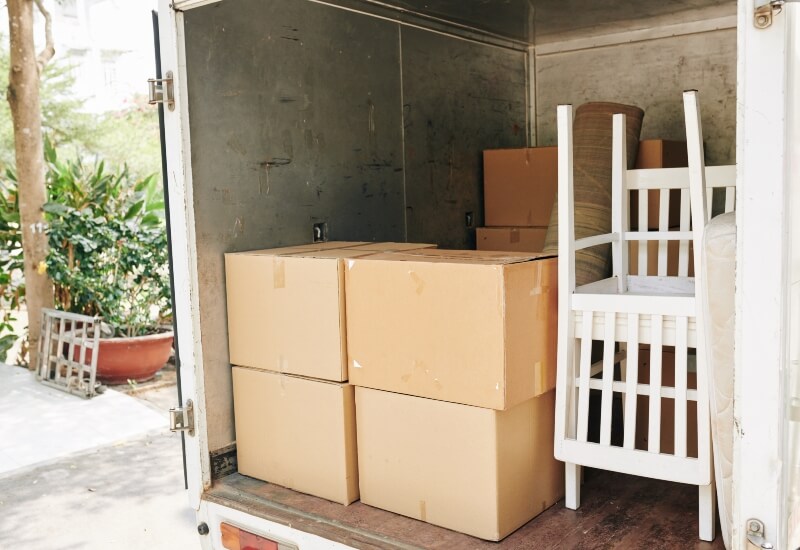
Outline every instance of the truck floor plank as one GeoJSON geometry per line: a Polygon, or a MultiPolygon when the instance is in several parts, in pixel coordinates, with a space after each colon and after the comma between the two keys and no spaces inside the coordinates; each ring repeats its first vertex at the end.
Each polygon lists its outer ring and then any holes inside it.
{"type": "Polygon", "coordinates": [[[724,549],[720,535],[710,544],[697,539],[697,489],[693,486],[655,480],[603,471],[587,470],[582,495],[582,506],[576,511],[567,509],[559,502],[499,543],[492,543],[356,502],[347,507],[234,473],[217,481],[204,498],[251,514],[360,549],[449,549],[453,548],[511,550],[577,548],[628,548],[648,546],[654,549],[662,548],[693,547],[699,550],[724,549]]]}

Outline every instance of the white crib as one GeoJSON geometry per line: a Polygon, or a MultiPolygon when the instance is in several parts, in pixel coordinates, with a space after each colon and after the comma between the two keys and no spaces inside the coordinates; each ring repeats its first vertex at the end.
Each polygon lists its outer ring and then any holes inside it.
{"type": "Polygon", "coordinates": [[[696,91],[684,93],[689,168],[627,170],[624,114],[613,116],[612,211],[612,233],[574,240],[572,136],[572,106],[558,106],[559,186],[559,315],[555,442],[555,456],[566,463],[566,507],[576,509],[580,502],[581,466],[586,466],[699,486],[700,539],[714,540],[715,512],[707,382],[702,326],[698,306],[702,289],[690,275],[690,253],[696,267],[701,265],[703,229],[711,214],[712,200],[707,200],[706,189],[717,190],[726,212],[734,209],[735,166],[704,167],[702,133],[696,91]],[[611,243],[613,272],[612,277],[575,288],[575,251],[611,243]],[[674,453],[661,451],[662,401],[665,397],[674,403],[674,453]],[[635,446],[638,396],[648,398],[647,448],[635,446]],[[687,453],[688,402],[697,402],[697,458],[687,453]],[[589,440],[590,391],[600,394],[599,441],[589,440]],[[622,444],[612,445],[613,394],[622,395],[622,444]],[[662,353],[665,346],[675,346],[674,385],[663,385],[662,353]],[[649,230],[648,206],[650,190],[659,190],[658,230],[649,230]],[[649,344],[649,380],[643,384],[638,377],[641,344],[649,344]],[[680,195],[680,226],[669,228],[670,191],[680,195]],[[678,276],[667,276],[669,242],[677,240],[678,276]],[[630,231],[629,205],[633,191],[638,195],[637,231],[630,231]],[[657,241],[657,273],[648,273],[648,241],[657,241]],[[688,387],[688,373],[696,357],[697,388],[688,387]],[[602,359],[592,363],[592,342],[602,343],[602,359]],[[637,256],[629,258],[628,242],[639,241],[637,256]],[[630,267],[635,266],[637,275],[631,275],[630,267]],[[615,378],[615,365],[621,366],[615,378]]]}

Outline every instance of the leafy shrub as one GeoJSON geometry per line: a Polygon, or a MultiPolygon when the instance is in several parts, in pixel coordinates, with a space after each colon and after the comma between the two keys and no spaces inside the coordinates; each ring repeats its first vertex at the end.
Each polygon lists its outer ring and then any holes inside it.
{"type": "Polygon", "coordinates": [[[46,145],[49,199],[44,208],[48,217],[50,251],[47,261],[47,271],[54,283],[56,306],[66,311],[101,317],[117,336],[135,336],[156,332],[170,313],[170,296],[167,239],[163,215],[164,203],[158,179],[153,175],[136,181],[125,168],[116,173],[108,173],[103,162],[93,165],[84,164],[81,160],[59,160],[54,149],[46,145]]]}
{"type": "Polygon", "coordinates": [[[22,281],[23,260],[16,179],[14,174],[11,170],[7,170],[4,178],[0,178],[0,314],[0,360],[4,359],[19,337],[15,332],[13,322],[17,320],[15,315],[24,300],[24,285],[22,281]]]}

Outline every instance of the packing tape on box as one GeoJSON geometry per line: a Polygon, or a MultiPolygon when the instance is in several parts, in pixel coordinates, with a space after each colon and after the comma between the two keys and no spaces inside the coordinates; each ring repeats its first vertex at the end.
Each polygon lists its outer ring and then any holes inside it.
{"type": "Polygon", "coordinates": [[[512,229],[509,234],[509,242],[513,244],[514,243],[518,243],[520,240],[520,233],[518,229],[512,229]]]}
{"type": "Polygon", "coordinates": [[[427,515],[426,506],[427,508],[426,501],[424,500],[420,500],[419,503],[419,519],[422,521],[426,521],[427,515]]]}
{"type": "Polygon", "coordinates": [[[273,260],[273,288],[278,289],[285,288],[285,263],[282,258],[275,257],[273,260]]]}

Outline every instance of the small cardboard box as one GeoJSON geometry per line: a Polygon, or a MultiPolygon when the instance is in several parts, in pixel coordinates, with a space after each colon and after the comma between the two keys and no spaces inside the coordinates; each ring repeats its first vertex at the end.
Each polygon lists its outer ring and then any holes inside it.
{"type": "MultiPolygon", "coordinates": [[[[684,167],[688,166],[687,142],[652,139],[640,141],[635,169],[669,168],[684,167]]],[[[660,191],[656,190],[650,190],[648,196],[648,215],[647,224],[649,229],[659,229],[660,191]]],[[[670,193],[668,227],[676,227],[680,225],[680,191],[673,189],[670,193]]],[[[638,227],[638,201],[635,193],[631,195],[630,206],[630,227],[634,232],[638,227]]]]}
{"type": "MultiPolygon", "coordinates": [[[[667,241],[667,276],[678,276],[679,262],[679,253],[680,241],[667,241]]],[[[647,272],[640,275],[654,276],[658,276],[658,257],[659,241],[647,241],[647,272]]],[[[636,275],[640,274],[638,257],[639,247],[639,241],[629,241],[629,271],[630,275],[636,275]]],[[[688,276],[694,276],[693,244],[689,243],[688,256],[688,276]]]]}
{"type": "Polygon", "coordinates": [[[356,387],[356,397],[360,490],[363,503],[491,541],[500,540],[552,505],[564,495],[564,467],[553,456],[554,414],[554,390],[504,411],[499,411],[356,387]]]}
{"type": "Polygon", "coordinates": [[[348,384],[315,380],[248,368],[233,367],[234,410],[239,473],[346,505],[358,499],[357,454],[356,445],[354,388],[348,384]]]}
{"type": "Polygon", "coordinates": [[[481,251],[419,250],[411,253],[375,255],[348,261],[346,283],[349,380],[355,385],[501,410],[548,391],[555,386],[557,317],[557,259],[543,254],[523,255],[481,251]]]}
{"type": "Polygon", "coordinates": [[[487,150],[483,151],[484,165],[484,196],[485,222],[487,226],[548,226],[557,191],[557,147],[537,147],[533,148],[503,149],[487,150]]]}
{"type": "Polygon", "coordinates": [[[366,243],[333,242],[282,248],[225,254],[229,348],[231,364],[336,381],[347,381],[344,298],[344,263],[346,259],[392,250],[409,250],[430,245],[407,243],[366,243]]]}
{"type": "Polygon", "coordinates": [[[547,228],[543,227],[482,227],[477,229],[477,249],[487,251],[534,252],[539,252],[543,250],[547,228]]]}
{"type": "MultiPolygon", "coordinates": [[[[661,453],[673,454],[675,438],[675,415],[674,400],[670,398],[661,398],[661,409],[660,448],[661,453]]],[[[635,448],[643,450],[648,449],[649,435],[649,396],[639,395],[637,402],[635,448]]],[[[687,453],[689,457],[698,457],[697,406],[696,401],[687,401],[687,453]]],[[[675,381],[675,354],[673,348],[665,348],[662,353],[662,386],[674,387],[675,381]]],[[[650,346],[642,345],[639,350],[638,381],[642,384],[648,384],[650,377],[650,346]]],[[[697,374],[693,367],[694,363],[692,355],[689,359],[689,371],[687,375],[687,388],[692,389],[697,389],[697,374]]]]}

